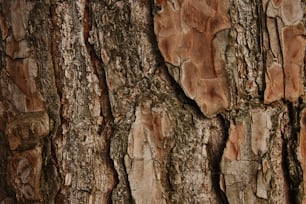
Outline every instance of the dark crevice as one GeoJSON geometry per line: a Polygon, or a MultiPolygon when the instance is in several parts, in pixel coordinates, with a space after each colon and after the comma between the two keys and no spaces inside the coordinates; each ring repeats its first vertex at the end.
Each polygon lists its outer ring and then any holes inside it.
{"type": "Polygon", "coordinates": [[[211,174],[212,184],[217,196],[218,202],[218,203],[227,204],[229,203],[226,196],[225,192],[222,191],[220,185],[221,168],[220,165],[225,147],[226,147],[226,143],[228,139],[229,135],[228,134],[230,125],[228,120],[224,119],[221,115],[216,116],[219,120],[221,124],[222,134],[223,137],[215,144],[211,141],[208,142],[207,149],[208,155],[211,174]]]}
{"type": "Polygon", "coordinates": [[[283,142],[282,147],[282,166],[284,174],[285,181],[287,185],[288,189],[288,198],[290,203],[294,204],[299,202],[298,198],[299,192],[299,186],[302,181],[303,176],[301,167],[297,158],[296,152],[297,146],[297,141],[299,129],[299,111],[296,106],[295,108],[292,103],[288,103],[288,107],[289,119],[288,128],[287,132],[283,132],[282,135],[283,142]]]}
{"type": "Polygon", "coordinates": [[[84,31],[84,38],[87,51],[90,57],[91,63],[93,68],[94,74],[98,77],[99,81],[99,85],[101,89],[102,93],[101,94],[101,114],[102,112],[104,118],[109,121],[113,121],[114,119],[113,115],[111,111],[111,106],[109,98],[108,87],[106,81],[106,75],[105,71],[104,66],[101,59],[96,53],[94,47],[94,45],[91,45],[88,40],[89,36],[89,32],[94,22],[91,19],[93,18],[89,15],[93,12],[90,12],[89,7],[89,1],[87,0],[85,3],[85,8],[83,25],[84,31]]]}
{"type": "Polygon", "coordinates": [[[264,19],[265,17],[263,9],[262,1],[261,0],[257,0],[256,6],[257,10],[257,23],[258,39],[258,43],[259,51],[260,55],[258,55],[260,65],[262,69],[261,84],[262,86],[260,87],[259,85],[259,96],[261,101],[264,101],[264,92],[266,87],[265,80],[266,65],[266,61],[264,51],[264,43],[263,41],[264,29],[267,30],[266,28],[266,24],[264,19]]]}
{"type": "MultiPolygon", "coordinates": [[[[6,125],[9,118],[9,109],[10,111],[9,105],[14,108],[14,109],[17,113],[17,109],[14,103],[13,103],[9,101],[9,97],[5,94],[7,87],[7,80],[11,80],[5,68],[6,66],[6,57],[7,57],[5,53],[5,40],[2,35],[1,28],[0,30],[0,41],[1,39],[0,48],[0,101],[2,105],[5,110],[0,119],[0,178],[7,178],[7,160],[10,153],[9,145],[7,136],[5,133],[6,125]],[[2,76],[5,75],[7,76],[2,76]]],[[[6,179],[0,179],[0,201],[10,194],[8,191],[7,184],[8,184],[6,179]]],[[[0,16],[5,18],[5,15],[3,13],[3,6],[0,2],[0,16]]],[[[15,198],[15,196],[12,190],[11,196],[15,198]]]]}
{"type": "Polygon", "coordinates": [[[54,200],[60,188],[61,178],[58,170],[57,163],[57,158],[55,152],[54,144],[52,143],[52,139],[48,137],[47,137],[43,139],[42,157],[44,161],[43,166],[42,164],[42,169],[41,173],[42,173],[41,177],[43,181],[42,183],[43,183],[41,191],[43,192],[44,200],[50,200],[48,201],[54,200]]]}
{"type": "Polygon", "coordinates": [[[125,201],[128,203],[136,204],[134,203],[136,203],[134,199],[133,200],[132,192],[129,180],[128,178],[127,169],[123,158],[119,160],[122,161],[119,163],[123,165],[122,166],[124,171],[123,170],[121,175],[125,178],[122,180],[123,184],[124,182],[127,189],[128,195],[128,200],[125,201]]]}
{"type": "Polygon", "coordinates": [[[282,170],[283,168],[285,182],[287,186],[288,190],[288,197],[291,204],[293,200],[292,197],[294,197],[294,195],[290,189],[291,180],[290,177],[289,173],[288,156],[288,150],[287,152],[288,141],[285,139],[283,139],[282,146],[282,170]]]}
{"type": "MultiPolygon", "coordinates": [[[[9,144],[7,139],[7,135],[1,130],[0,131],[0,179],[0,202],[6,198],[8,197],[11,198],[16,198],[15,192],[8,183],[8,179],[2,179],[4,178],[8,178],[7,163],[8,165],[8,158],[11,154],[10,150],[9,149],[9,144]]],[[[1,118],[0,121],[1,119],[0,123],[5,123],[4,118],[1,118]]]]}

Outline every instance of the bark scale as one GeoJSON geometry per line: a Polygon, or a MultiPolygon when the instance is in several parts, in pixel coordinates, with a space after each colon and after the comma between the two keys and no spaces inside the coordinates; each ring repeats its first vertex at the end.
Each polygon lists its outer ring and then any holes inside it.
{"type": "Polygon", "coordinates": [[[0,203],[228,203],[306,203],[304,186],[305,180],[305,98],[304,89],[305,47],[305,2],[300,0],[259,0],[255,1],[237,0],[218,1],[212,0],[101,1],[95,0],[45,0],[41,1],[19,0],[6,1],[0,0],[0,147],[0,203]]]}

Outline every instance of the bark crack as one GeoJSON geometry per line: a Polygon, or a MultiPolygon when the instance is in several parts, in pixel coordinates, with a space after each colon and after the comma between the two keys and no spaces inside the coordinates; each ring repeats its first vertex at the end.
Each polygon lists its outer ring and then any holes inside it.
{"type": "Polygon", "coordinates": [[[289,128],[288,132],[282,133],[283,146],[282,147],[282,165],[284,173],[285,182],[287,183],[288,191],[288,199],[290,203],[299,203],[299,190],[299,186],[302,181],[303,175],[301,167],[297,158],[296,152],[298,141],[297,133],[299,128],[298,122],[299,114],[296,109],[292,103],[287,104],[289,116],[289,128]]]}
{"type": "Polygon", "coordinates": [[[220,115],[216,116],[220,121],[223,133],[222,136],[222,140],[220,144],[219,145],[217,150],[213,150],[211,146],[209,145],[207,146],[209,155],[209,162],[212,174],[211,176],[213,187],[215,191],[217,196],[218,202],[225,204],[229,204],[226,194],[222,190],[220,186],[220,183],[221,169],[220,165],[225,147],[226,147],[226,143],[229,137],[229,128],[230,126],[229,121],[220,115]]]}
{"type": "MultiPolygon", "coordinates": [[[[114,175],[114,180],[115,178],[114,184],[111,191],[115,189],[116,186],[119,182],[118,174],[115,169],[114,165],[114,161],[110,158],[110,148],[111,138],[113,134],[112,126],[114,119],[113,115],[111,111],[111,106],[109,97],[108,88],[106,81],[106,76],[102,61],[98,56],[95,51],[93,45],[90,44],[88,40],[90,36],[89,32],[92,26],[92,23],[90,13],[90,9],[89,0],[86,0],[84,9],[83,30],[83,35],[87,52],[90,58],[91,66],[92,64],[94,74],[98,77],[99,85],[101,89],[101,95],[100,99],[101,109],[101,113],[100,113],[103,118],[103,123],[99,129],[98,134],[106,137],[106,149],[104,157],[106,157],[106,161],[107,165],[111,168],[114,175]]],[[[111,203],[111,193],[110,191],[108,198],[108,203],[111,203]]]]}
{"type": "Polygon", "coordinates": [[[263,55],[264,40],[263,39],[263,29],[265,28],[265,24],[263,18],[264,18],[263,13],[264,13],[263,10],[262,0],[257,0],[256,6],[257,16],[257,20],[258,42],[258,47],[259,51],[257,52],[261,55],[256,56],[259,62],[259,66],[263,67],[262,68],[262,74],[259,78],[258,76],[258,82],[256,79],[256,84],[257,84],[259,91],[258,89],[260,100],[264,101],[265,82],[265,72],[266,66],[263,55]]]}

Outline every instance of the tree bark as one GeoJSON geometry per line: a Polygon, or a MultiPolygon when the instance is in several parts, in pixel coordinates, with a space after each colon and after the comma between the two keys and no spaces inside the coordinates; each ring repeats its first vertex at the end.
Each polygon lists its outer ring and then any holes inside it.
{"type": "Polygon", "coordinates": [[[0,176],[0,204],[27,203],[190,203],[306,203],[305,177],[306,161],[305,58],[305,1],[297,0],[201,0],[116,1],[112,0],[43,0],[39,1],[23,0],[0,0],[0,176]]]}

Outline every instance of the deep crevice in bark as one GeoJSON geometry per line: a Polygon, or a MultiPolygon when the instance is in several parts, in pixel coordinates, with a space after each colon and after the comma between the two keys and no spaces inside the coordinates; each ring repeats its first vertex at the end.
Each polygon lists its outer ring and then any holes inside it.
{"type": "Polygon", "coordinates": [[[122,165],[124,172],[123,170],[122,176],[124,176],[125,177],[123,181],[121,182],[125,183],[123,182],[128,182],[124,185],[126,185],[128,194],[128,199],[130,200],[126,200],[130,203],[134,204],[136,203],[132,195],[132,191],[128,176],[127,171],[126,165],[125,164],[124,159],[123,157],[120,161],[120,162],[122,165]]]}
{"type": "Polygon", "coordinates": [[[263,9],[262,0],[257,0],[256,6],[257,8],[257,22],[258,40],[258,46],[260,55],[258,55],[258,57],[261,61],[262,71],[261,84],[262,86],[260,87],[259,85],[259,97],[261,101],[264,101],[264,93],[266,88],[265,79],[266,66],[266,62],[264,54],[264,46],[263,37],[264,29],[266,29],[266,26],[264,18],[264,13],[263,9]]]}
{"type": "Polygon", "coordinates": [[[212,145],[213,147],[212,143],[207,145],[208,152],[209,162],[211,170],[211,176],[213,187],[216,193],[217,197],[219,203],[227,204],[229,203],[226,196],[225,192],[222,191],[220,185],[220,181],[221,169],[220,165],[225,147],[229,136],[228,131],[229,133],[229,125],[230,127],[229,121],[224,118],[220,115],[217,116],[221,124],[222,134],[222,138],[220,143],[219,143],[217,148],[213,148],[212,145]]]}
{"type": "MultiPolygon", "coordinates": [[[[9,153],[9,146],[6,134],[4,133],[5,125],[6,121],[7,122],[4,117],[0,119],[0,178],[7,178],[8,173],[7,170],[7,160],[9,153]]],[[[11,193],[13,195],[10,195],[10,193],[8,190],[8,184],[6,180],[7,179],[0,179],[0,202],[8,196],[15,196],[11,193]]],[[[0,46],[0,77],[3,78],[3,73],[5,65],[5,60],[4,43],[1,43],[0,46]]],[[[5,98],[3,95],[3,91],[1,90],[5,87],[2,87],[2,83],[0,83],[0,102],[3,103],[5,98]]],[[[2,10],[2,6],[0,3],[0,16],[3,16],[2,10]]],[[[3,42],[2,33],[0,28],[0,38],[2,42],[3,42]]]]}
{"type": "Polygon", "coordinates": [[[283,139],[282,148],[282,166],[284,173],[285,182],[287,186],[288,190],[288,197],[290,202],[292,203],[296,203],[295,200],[296,200],[295,197],[296,193],[292,192],[291,186],[291,182],[292,182],[289,174],[290,174],[288,158],[288,141],[285,139],[283,139]]]}
{"type": "MultiPolygon", "coordinates": [[[[9,185],[7,181],[7,179],[2,179],[4,178],[8,178],[7,165],[7,163],[9,155],[11,155],[10,151],[8,148],[9,146],[6,134],[1,131],[0,132],[0,178],[3,178],[1,179],[0,180],[0,201],[1,201],[8,197],[13,198],[17,197],[16,196],[14,191],[9,185]]],[[[4,118],[0,119],[3,120],[3,119],[4,118]]]]}
{"type": "Polygon", "coordinates": [[[288,189],[288,198],[291,204],[292,203],[298,203],[299,186],[302,181],[303,176],[302,174],[302,170],[299,164],[299,162],[297,158],[296,151],[298,143],[297,139],[297,135],[299,127],[298,123],[299,113],[296,111],[297,107],[294,107],[292,103],[288,103],[287,106],[288,106],[289,120],[289,127],[287,128],[290,128],[288,137],[287,139],[285,134],[282,135],[283,142],[282,151],[282,165],[284,173],[285,182],[287,183],[288,189]]]}
{"type": "Polygon", "coordinates": [[[114,119],[113,115],[112,115],[110,102],[109,97],[108,89],[106,81],[106,76],[102,61],[101,59],[96,53],[93,46],[88,42],[89,34],[90,30],[92,26],[92,23],[90,14],[91,14],[88,0],[86,0],[85,7],[84,18],[84,22],[83,26],[84,30],[84,39],[87,51],[90,57],[90,60],[94,70],[93,70],[95,74],[98,78],[99,80],[99,84],[102,92],[101,95],[101,106],[105,105],[105,109],[102,109],[101,112],[102,113],[104,118],[105,118],[109,121],[113,121],[114,119]]]}

